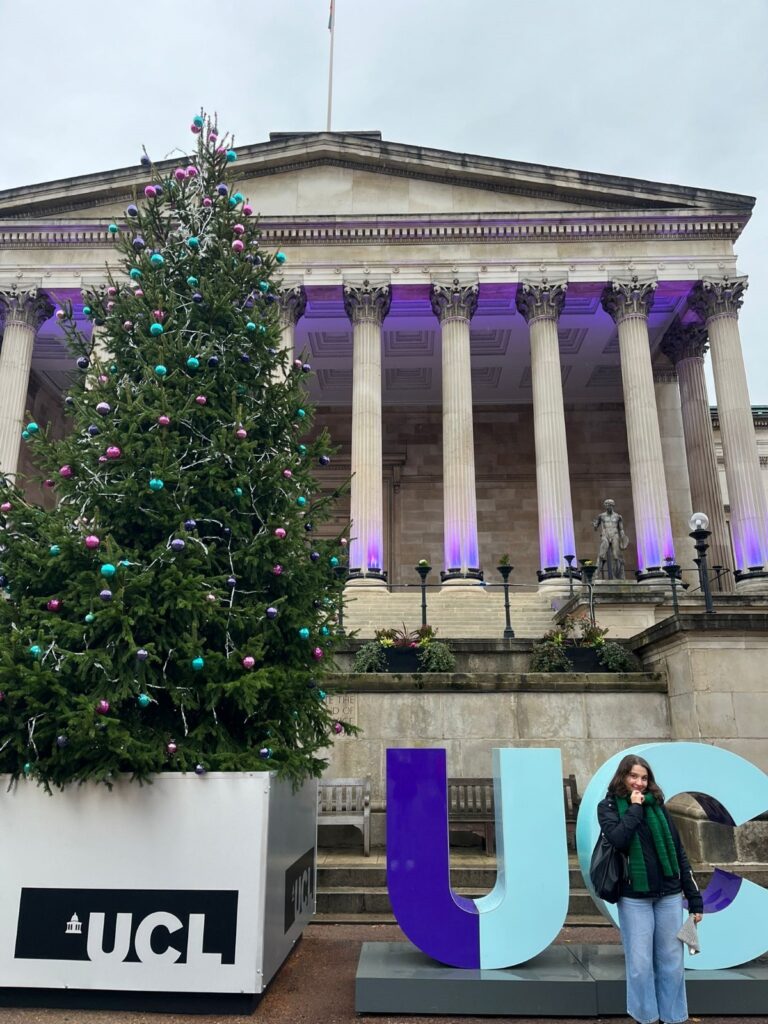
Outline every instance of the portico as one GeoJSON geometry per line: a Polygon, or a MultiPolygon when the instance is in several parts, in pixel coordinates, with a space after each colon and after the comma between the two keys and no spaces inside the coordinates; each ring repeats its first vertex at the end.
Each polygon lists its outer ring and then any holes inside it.
{"type": "MultiPolygon", "coordinates": [[[[691,562],[684,525],[696,505],[713,522],[712,561],[734,571],[726,586],[761,588],[768,557],[765,486],[756,445],[738,329],[738,307],[749,298],[732,249],[753,207],[748,197],[390,144],[373,133],[274,135],[269,142],[240,149],[241,189],[262,214],[263,243],[288,255],[280,314],[284,346],[312,363],[311,393],[319,427],[327,426],[341,450],[321,482],[352,478],[351,505],[339,508],[339,520],[352,519],[349,570],[368,583],[411,581],[413,564],[425,557],[447,581],[477,582],[508,552],[518,581],[547,585],[563,573],[566,555],[595,559],[598,541],[591,523],[606,496],[615,499],[631,543],[626,552],[627,578],[657,579],[666,559],[691,562]],[[717,391],[733,545],[719,485],[703,373],[706,331],[717,391]]],[[[122,210],[147,173],[134,168],[0,193],[0,303],[6,323],[0,358],[0,468],[7,473],[28,471],[25,453],[16,454],[27,408],[42,420],[59,417],[56,395],[72,375],[75,361],[65,351],[52,308],[69,298],[77,307],[81,285],[96,280],[110,253],[109,221],[121,222],[122,210]]]]}

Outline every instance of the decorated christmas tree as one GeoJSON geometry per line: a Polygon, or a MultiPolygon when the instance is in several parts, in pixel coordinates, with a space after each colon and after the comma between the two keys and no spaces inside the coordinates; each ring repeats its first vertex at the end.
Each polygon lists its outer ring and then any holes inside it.
{"type": "Polygon", "coordinates": [[[161,171],[144,156],[148,184],[126,211],[126,227],[108,226],[120,255],[119,270],[107,271],[104,286],[83,294],[83,311],[94,331],[81,333],[71,303],[56,311],[81,375],[65,402],[73,427],[63,441],[50,438],[44,424],[28,423],[23,433],[44,484],[56,492],[52,511],[32,504],[6,479],[0,486],[0,771],[30,777],[48,786],[88,779],[107,782],[121,771],[147,780],[154,772],[275,769],[296,781],[321,773],[324,747],[348,726],[330,717],[322,687],[340,596],[344,537],[319,539],[317,528],[332,515],[334,493],[321,493],[313,474],[329,463],[331,451],[325,433],[310,441],[311,412],[304,389],[310,367],[282,349],[276,297],[284,254],[263,251],[253,208],[232,184],[237,152],[209,117],[195,117],[196,153],[161,171]]]}

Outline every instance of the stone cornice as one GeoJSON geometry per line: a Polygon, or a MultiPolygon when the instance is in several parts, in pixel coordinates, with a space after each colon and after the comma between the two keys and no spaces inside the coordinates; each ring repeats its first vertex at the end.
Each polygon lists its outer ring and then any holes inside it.
{"type": "MultiPolygon", "coordinates": [[[[534,242],[549,241],[592,242],[596,240],[619,241],[655,238],[726,240],[736,241],[747,218],[725,218],[718,213],[702,214],[679,210],[662,215],[638,211],[614,215],[610,213],[495,213],[452,215],[415,215],[285,218],[264,217],[259,224],[264,246],[402,245],[425,244],[443,245],[452,241],[481,241],[485,243],[534,242]]],[[[0,221],[0,249],[21,249],[114,248],[114,237],[108,233],[106,217],[102,223],[53,223],[0,221]]]]}
{"type": "MultiPolygon", "coordinates": [[[[752,406],[751,410],[754,427],[757,429],[768,429],[768,407],[764,406],[752,406]]],[[[718,409],[714,406],[710,408],[710,414],[713,428],[719,429],[720,425],[718,409]]]]}

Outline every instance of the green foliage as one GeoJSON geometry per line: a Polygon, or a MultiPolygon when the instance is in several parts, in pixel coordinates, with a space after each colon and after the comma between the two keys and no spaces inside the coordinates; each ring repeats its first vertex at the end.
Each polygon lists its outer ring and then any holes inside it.
{"type": "Polygon", "coordinates": [[[375,640],[367,643],[360,648],[356,654],[353,663],[353,671],[358,673],[381,672],[386,672],[386,656],[384,647],[375,640]]]}
{"type": "Polygon", "coordinates": [[[530,672],[572,672],[572,666],[565,652],[565,645],[553,639],[545,639],[534,644],[530,665],[530,672]]]}
{"type": "Polygon", "coordinates": [[[7,599],[0,599],[0,772],[29,775],[47,786],[88,779],[106,782],[119,771],[143,780],[162,770],[275,770],[297,781],[321,773],[334,726],[321,687],[344,583],[334,571],[342,554],[338,536],[321,535],[339,493],[320,490],[313,469],[332,453],[327,435],[307,436],[313,415],[305,391],[306,373],[282,347],[276,291],[283,255],[265,252],[245,199],[229,187],[231,139],[212,136],[215,124],[203,117],[196,153],[178,162],[197,171],[176,175],[168,166],[148,168],[146,178],[161,190],[140,202],[116,235],[120,264],[102,287],[82,293],[95,336],[81,330],[80,311],[65,303],[60,319],[70,347],[88,363],[66,401],[72,429],[64,440],[53,440],[44,424],[28,436],[41,480],[55,481],[56,508],[48,511],[29,502],[20,489],[0,480],[0,575],[7,577],[7,599]]]}
{"type": "Polygon", "coordinates": [[[455,667],[455,658],[447,644],[435,639],[435,629],[428,625],[410,631],[403,623],[403,629],[386,628],[375,631],[375,639],[363,645],[357,653],[353,663],[353,672],[383,672],[387,670],[386,649],[391,648],[416,648],[419,672],[452,672],[455,667]]]}
{"type": "Polygon", "coordinates": [[[598,653],[599,661],[611,672],[636,672],[642,670],[642,666],[638,658],[630,651],[619,643],[613,642],[605,642],[600,648],[598,653]]]}
{"type": "Polygon", "coordinates": [[[420,646],[417,653],[419,664],[419,671],[428,673],[435,672],[454,672],[456,660],[447,643],[435,640],[420,646]]]}

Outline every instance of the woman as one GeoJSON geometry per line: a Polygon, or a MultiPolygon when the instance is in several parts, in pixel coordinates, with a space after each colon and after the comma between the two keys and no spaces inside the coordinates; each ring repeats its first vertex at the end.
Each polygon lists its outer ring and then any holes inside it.
{"type": "Polygon", "coordinates": [[[682,1024],[688,1017],[684,978],[684,945],[676,936],[683,921],[683,892],[688,902],[688,910],[697,924],[702,919],[703,901],[677,830],[664,805],[664,797],[646,760],[634,754],[622,758],[608,787],[606,798],[599,803],[597,811],[601,831],[612,845],[627,856],[628,869],[619,894],[618,913],[626,964],[628,1014],[641,1024],[682,1024]]]}

